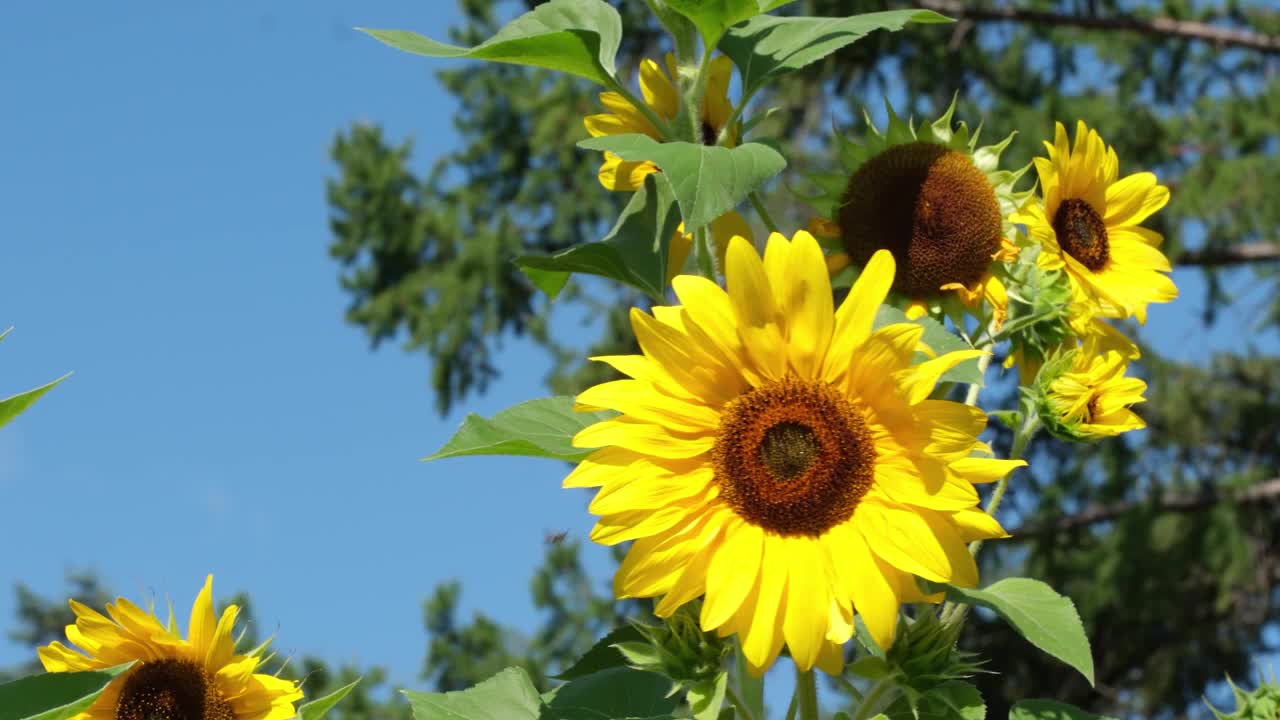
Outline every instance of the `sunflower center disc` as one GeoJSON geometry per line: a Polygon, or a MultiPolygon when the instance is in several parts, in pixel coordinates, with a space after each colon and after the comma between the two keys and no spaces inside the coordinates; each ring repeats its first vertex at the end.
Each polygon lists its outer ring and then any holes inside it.
{"type": "Polygon", "coordinates": [[[851,517],[857,504],[872,484],[875,456],[873,439],[861,411],[828,384],[789,378],[745,393],[731,403],[724,412],[713,452],[715,475],[723,499],[745,520],[772,532],[792,536],[818,536],[851,517]]]}
{"type": "Polygon", "coordinates": [[[189,661],[169,659],[144,664],[132,671],[125,680],[116,704],[115,720],[235,720],[233,710],[200,665],[189,661]]]}
{"type": "Polygon", "coordinates": [[[893,289],[913,297],[933,297],[939,295],[942,284],[957,283],[970,287],[982,279],[1000,245],[1003,224],[999,204],[990,182],[965,154],[931,142],[916,142],[890,147],[862,164],[849,180],[841,200],[838,218],[844,243],[853,261],[864,265],[878,249],[889,249],[898,266],[893,289]]]}
{"type": "Polygon", "coordinates": [[[1087,201],[1073,198],[1062,201],[1054,217],[1052,224],[1060,246],[1065,251],[1091,271],[1098,272],[1105,267],[1109,258],[1109,244],[1106,226],[1102,219],[1087,201]]]}

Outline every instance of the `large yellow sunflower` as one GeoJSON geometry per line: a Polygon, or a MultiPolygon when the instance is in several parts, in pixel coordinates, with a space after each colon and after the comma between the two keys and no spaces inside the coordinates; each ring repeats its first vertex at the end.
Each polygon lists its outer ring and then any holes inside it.
{"type": "Polygon", "coordinates": [[[978,147],[978,132],[971,136],[965,123],[952,124],[954,103],[934,122],[916,128],[888,107],[889,123],[883,135],[867,120],[871,132],[861,146],[837,135],[843,172],[816,178],[824,193],[814,203],[824,215],[809,226],[841,248],[828,262],[836,272],[849,263],[864,265],[877,250],[890,250],[900,268],[893,289],[907,300],[908,317],[951,310],[953,315],[963,309],[979,316],[984,301],[991,309],[991,318],[998,327],[1007,315],[1008,297],[1002,278],[1004,264],[1019,257],[1011,214],[1027,200],[1031,191],[1016,192],[1014,186],[1025,171],[999,170],[999,157],[1014,136],[994,145],[978,147]]]}
{"type": "Polygon", "coordinates": [[[837,313],[822,251],[813,236],[801,230],[792,242],[774,233],[762,259],[747,240],[734,238],[726,256],[727,292],[705,278],[679,275],[672,284],[682,305],[632,312],[632,324],[643,355],[597,357],[631,378],[597,385],[577,397],[580,409],[616,409],[622,415],[587,427],[574,438],[575,446],[597,449],[565,479],[565,487],[600,487],[589,509],[600,517],[590,537],[603,545],[635,540],[613,581],[618,597],[663,596],[655,611],[661,616],[702,595],[701,625],[724,636],[737,633],[752,672],[763,673],[786,644],[799,667],[838,673],[856,611],[883,648],[892,645],[900,603],[925,601],[913,577],[972,586],[978,573],[965,542],[1005,535],[996,520],[976,509],[975,483],[998,479],[1023,462],[991,459],[977,436],[986,427],[986,416],[974,407],[928,398],[941,374],[978,351],[950,353],[913,366],[923,329],[914,323],[894,324],[872,331],[873,318],[894,280],[894,261],[887,251],[874,254],[837,313]]]}
{"type": "Polygon", "coordinates": [[[1106,317],[1135,317],[1144,323],[1149,302],[1169,302],[1177,297],[1177,289],[1166,273],[1172,271],[1168,260],[1160,251],[1161,235],[1138,225],[1169,202],[1169,188],[1159,185],[1153,172],[1138,172],[1119,179],[1117,154],[1080,120],[1071,147],[1063,124],[1057,123],[1054,143],[1045,142],[1049,158],[1035,158],[1044,203],[1029,203],[1013,220],[1026,225],[1030,236],[1040,245],[1037,263],[1046,270],[1065,269],[1071,284],[1074,303],[1088,306],[1095,314],[1106,317]]]}
{"type": "Polygon", "coordinates": [[[289,720],[295,716],[294,704],[303,694],[295,682],[255,672],[263,660],[257,655],[236,655],[232,631],[239,609],[230,604],[218,619],[212,606],[212,576],[208,577],[193,606],[186,640],[181,637],[171,613],[167,628],[152,614],[121,598],[106,607],[109,617],[73,600],[69,603],[76,616],[76,623],[66,627],[66,638],[84,651],[78,653],[55,641],[37,652],[48,672],[66,672],[103,669],[127,663],[134,664],[110,682],[94,704],[71,720],[289,720]]]}

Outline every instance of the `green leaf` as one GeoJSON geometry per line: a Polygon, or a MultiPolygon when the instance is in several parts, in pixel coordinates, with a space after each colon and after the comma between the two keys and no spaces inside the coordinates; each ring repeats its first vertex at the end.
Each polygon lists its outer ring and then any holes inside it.
{"type": "Polygon", "coordinates": [[[571,680],[610,668],[626,666],[626,661],[622,654],[613,646],[618,643],[644,641],[644,636],[632,625],[624,625],[613,630],[600,640],[568,669],[554,677],[560,680],[571,680]]]}
{"type": "Polygon", "coordinates": [[[860,658],[849,665],[847,671],[851,673],[870,680],[878,680],[888,676],[893,672],[893,668],[884,657],[873,655],[868,655],[860,658]]]}
{"type": "Polygon", "coordinates": [[[575,412],[573,398],[568,396],[556,396],[527,401],[497,413],[491,420],[472,413],[466,417],[459,429],[447,443],[423,461],[470,455],[512,455],[542,457],[577,462],[595,450],[572,447],[571,440],[583,428],[614,416],[612,412],[575,412]]]}
{"type": "Polygon", "coordinates": [[[1019,701],[1010,710],[1009,716],[1010,720],[1115,720],[1111,717],[1093,714],[1070,705],[1049,700],[1037,699],[1019,701]]]}
{"type": "Polygon", "coordinates": [[[409,31],[357,28],[386,44],[403,51],[430,57],[476,59],[548,68],[585,78],[606,87],[614,87],[615,58],[622,35],[621,20],[616,10],[603,0],[552,0],[514,19],[490,39],[472,48],[444,44],[409,31]]]}
{"type": "Polygon", "coordinates": [[[628,161],[651,161],[661,169],[660,179],[669,185],[679,206],[686,233],[692,233],[733,209],[765,181],[777,174],[786,166],[786,160],[774,149],[761,143],[748,143],[734,148],[712,147],[686,142],[660,143],[642,134],[624,134],[586,139],[578,144],[583,148],[613,152],[628,161]]]}
{"type": "Polygon", "coordinates": [[[731,58],[741,73],[744,96],[752,94],[764,84],[780,75],[802,68],[825,57],[876,30],[900,31],[908,22],[934,23],[949,22],[948,18],[929,10],[896,10],[858,15],[844,18],[757,16],[728,31],[719,44],[720,49],[731,58]]]}
{"type": "Polygon", "coordinates": [[[1035,646],[1079,671],[1090,683],[1094,685],[1094,666],[1089,643],[1079,616],[1071,600],[1059,594],[1043,582],[1027,578],[1006,578],[984,589],[967,589],[946,585],[945,590],[948,600],[985,607],[994,611],[1015,630],[1035,646]]]}
{"type": "Polygon", "coordinates": [[[978,689],[968,682],[952,681],[933,688],[924,693],[920,700],[920,720],[984,720],[986,713],[985,703],[978,689]]]}
{"type": "Polygon", "coordinates": [[[425,693],[402,690],[411,707],[415,720],[538,720],[542,713],[542,701],[528,675],[521,667],[511,667],[467,690],[443,693],[425,693]]]}
{"type": "Polygon", "coordinates": [[[708,47],[715,47],[727,29],[738,23],[787,4],[794,0],[665,0],[666,5],[683,15],[693,22],[708,47]]]}
{"type": "Polygon", "coordinates": [[[687,695],[687,700],[695,720],[717,720],[724,703],[726,693],[728,674],[722,670],[713,680],[704,681],[689,688],[687,695]]]}
{"type": "MultiPolygon", "coordinates": [[[[550,300],[554,300],[567,283],[571,273],[542,269],[535,267],[518,266],[521,271],[535,287],[547,295],[550,300]]],[[[517,262],[519,266],[519,258],[517,262]]]]}
{"type": "Polygon", "coordinates": [[[352,690],[358,685],[362,677],[326,695],[299,706],[297,716],[298,720],[319,720],[331,709],[336,705],[352,690]]]}
{"type": "Polygon", "coordinates": [[[65,720],[74,716],[91,705],[105,687],[123,668],[99,671],[43,673],[28,676],[0,685],[0,720],[65,720]]]}
{"type": "Polygon", "coordinates": [[[71,372],[61,377],[40,387],[0,400],[0,427],[3,427],[28,408],[47,392],[71,375],[71,372]]]}
{"type": "MultiPolygon", "coordinates": [[[[883,304],[878,311],[873,327],[877,329],[890,324],[910,322],[921,326],[925,329],[921,339],[937,356],[956,351],[973,349],[970,345],[931,317],[924,316],[911,320],[899,309],[883,304]]],[[[979,369],[978,360],[974,358],[965,361],[944,373],[939,381],[982,385],[984,381],[983,375],[979,369]]],[[[916,360],[920,362],[929,358],[919,353],[916,360]]]]}
{"type": "Polygon", "coordinates": [[[651,174],[634,194],[613,228],[602,241],[576,246],[550,256],[521,256],[514,261],[525,273],[538,272],[561,275],[560,287],[572,272],[591,274],[609,278],[639,289],[657,302],[662,302],[665,294],[669,243],[679,224],[680,218],[669,183],[657,180],[656,174],[651,174]]]}
{"type": "Polygon", "coordinates": [[[548,705],[557,720],[609,720],[625,718],[652,718],[669,717],[678,704],[678,697],[670,695],[671,681],[656,673],[643,672],[625,667],[614,667],[574,680],[560,688],[548,705]]]}

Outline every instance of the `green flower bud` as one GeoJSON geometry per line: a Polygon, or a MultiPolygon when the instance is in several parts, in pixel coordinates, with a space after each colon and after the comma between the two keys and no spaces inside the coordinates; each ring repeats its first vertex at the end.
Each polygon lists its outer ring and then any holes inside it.
{"type": "Polygon", "coordinates": [[[1226,713],[1214,707],[1206,701],[1209,708],[1219,720],[1277,720],[1280,716],[1280,687],[1273,672],[1269,680],[1260,682],[1257,688],[1251,692],[1246,692],[1236,685],[1228,677],[1235,699],[1235,712],[1226,713]]]}

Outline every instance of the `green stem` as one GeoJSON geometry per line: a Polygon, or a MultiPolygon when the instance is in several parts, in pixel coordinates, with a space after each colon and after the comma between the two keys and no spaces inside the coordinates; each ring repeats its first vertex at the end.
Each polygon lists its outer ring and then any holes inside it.
{"type": "Polygon", "coordinates": [[[798,707],[797,698],[794,694],[791,699],[785,716],[785,720],[795,720],[798,707]]]}
{"type": "Polygon", "coordinates": [[[772,219],[767,209],[756,192],[751,192],[748,196],[749,201],[755,210],[759,215],[770,233],[778,232],[778,228],[772,219]]]}
{"type": "Polygon", "coordinates": [[[646,0],[646,4],[666,31],[672,36],[676,56],[679,63],[685,63],[692,60],[696,49],[696,31],[691,22],[680,14],[661,5],[655,0],[646,0]]]}
{"type": "Polygon", "coordinates": [[[754,94],[754,90],[742,96],[740,101],[733,109],[730,116],[725,124],[720,130],[717,140],[717,145],[723,145],[729,137],[754,94]]]}
{"type": "Polygon", "coordinates": [[[726,683],[726,697],[729,701],[736,711],[736,717],[745,720],[755,720],[749,706],[746,703],[738,694],[734,688],[732,683],[726,683]]]}
{"type": "Polygon", "coordinates": [[[712,239],[706,226],[696,231],[694,237],[694,248],[695,259],[699,274],[714,282],[716,278],[714,252],[711,246],[712,239]]]}
{"type": "MultiPolygon", "coordinates": [[[[969,406],[977,407],[977,402],[982,385],[978,383],[974,383],[969,386],[964,403],[969,406]]],[[[991,361],[992,355],[988,349],[988,353],[983,355],[978,358],[978,369],[980,377],[984,377],[991,361]]]]}
{"type": "Polygon", "coordinates": [[[671,137],[672,131],[667,121],[658,116],[654,110],[628,90],[623,84],[614,80],[609,88],[622,96],[646,118],[654,127],[664,140],[671,137]]]}
{"type": "Polygon", "coordinates": [[[687,117],[688,135],[685,139],[694,143],[701,144],[701,131],[703,98],[705,91],[709,61],[712,51],[712,47],[706,47],[694,73],[692,83],[686,84],[685,79],[686,66],[682,63],[678,68],[681,75],[679,80],[683,93],[681,116],[687,117]]]}
{"type": "Polygon", "coordinates": [[[866,720],[883,711],[885,693],[893,691],[896,686],[892,675],[877,681],[867,693],[859,704],[853,720],[866,720]]]}
{"type": "Polygon", "coordinates": [[[819,713],[815,678],[812,671],[800,671],[797,665],[797,675],[795,697],[799,713],[799,720],[819,720],[819,713]]]}

